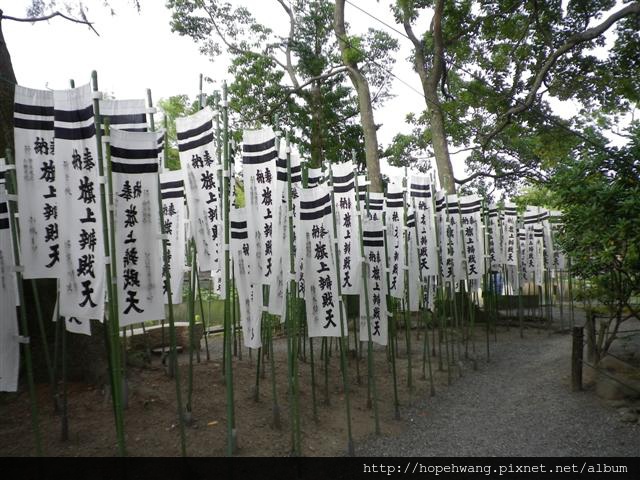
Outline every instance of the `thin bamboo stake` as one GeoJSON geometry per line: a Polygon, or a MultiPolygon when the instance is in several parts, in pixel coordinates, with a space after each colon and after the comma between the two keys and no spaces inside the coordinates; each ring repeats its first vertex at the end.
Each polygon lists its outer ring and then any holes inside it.
{"type": "MultiPolygon", "coordinates": [[[[169,266],[169,260],[168,239],[163,237],[162,241],[163,265],[165,276],[165,283],[169,316],[169,335],[170,339],[169,362],[169,368],[175,381],[176,393],[177,423],[179,427],[181,450],[181,455],[185,458],[187,454],[186,445],[186,437],[183,412],[182,397],[179,367],[178,369],[176,331],[175,327],[171,281],[171,274],[169,266]]],[[[160,179],[158,174],[157,182],[158,184],[158,203],[160,223],[163,234],[166,234],[165,230],[164,213],[162,206],[160,179]]],[[[151,90],[147,88],[147,98],[150,109],[153,107],[151,90]]],[[[150,122],[152,132],[155,128],[153,115],[150,115],[150,122]]],[[[164,321],[162,327],[163,344],[162,345],[163,355],[165,350],[164,341],[164,321]]],[[[165,139],[165,154],[167,146],[167,139],[165,139]]]]}
{"type": "MultiPolygon", "coordinates": [[[[113,280],[116,274],[115,263],[107,262],[106,267],[106,274],[109,312],[107,325],[110,330],[110,346],[112,373],[113,380],[112,385],[112,399],[114,403],[115,421],[119,455],[126,456],[126,452],[122,403],[122,393],[123,381],[121,366],[118,304],[113,280]]],[[[101,120],[99,102],[96,94],[93,101],[94,112],[96,125],[96,135],[99,176],[107,179],[107,185],[100,183],[100,198],[103,221],[104,255],[115,260],[115,228],[108,229],[109,225],[115,226],[113,209],[109,208],[113,197],[113,187],[111,175],[111,163],[108,142],[104,142],[107,147],[104,157],[102,147],[102,135],[100,126],[101,120]]],[[[97,71],[92,71],[92,90],[97,93],[98,89],[97,71]]],[[[106,117],[103,122],[105,135],[109,136],[109,121],[106,117]]]]}
{"type": "MultiPolygon", "coordinates": [[[[373,406],[375,427],[375,434],[380,436],[380,429],[377,394],[374,365],[373,360],[373,344],[371,330],[371,321],[369,307],[368,274],[368,263],[365,257],[364,245],[362,238],[362,231],[363,223],[359,197],[358,180],[358,175],[354,174],[354,181],[357,195],[356,202],[357,213],[360,235],[359,241],[361,257],[363,261],[362,275],[367,323],[368,337],[367,351],[368,359],[368,403],[373,406]]],[[[352,150],[352,158],[355,164],[356,159],[354,150],[352,150]]],[[[367,207],[368,205],[368,193],[367,195],[367,207]]]]}
{"type": "MultiPolygon", "coordinates": [[[[26,305],[24,301],[23,283],[21,269],[16,268],[16,279],[18,291],[18,297],[20,301],[19,314],[22,337],[26,339],[23,345],[22,352],[23,352],[30,400],[32,428],[33,430],[37,457],[43,454],[39,415],[33,372],[31,350],[31,346],[29,342],[29,330],[26,315],[26,305]]],[[[15,220],[15,214],[17,211],[17,205],[12,205],[14,202],[8,199],[7,203],[8,207],[9,219],[12,238],[12,244],[15,264],[20,266],[20,252],[17,235],[17,223],[15,220]]],[[[15,185],[17,184],[15,177],[15,170],[7,168],[6,172],[7,178],[6,186],[9,195],[16,195],[15,185]]],[[[8,166],[14,165],[12,151],[8,147],[6,150],[6,161],[8,166]]]]}
{"type": "MultiPolygon", "coordinates": [[[[227,247],[229,244],[229,190],[230,186],[229,167],[229,147],[228,114],[227,85],[225,81],[223,84],[223,101],[222,105],[223,119],[223,170],[224,174],[223,185],[224,238],[225,252],[224,251],[225,277],[225,284],[228,288],[230,284],[229,251],[227,247]]],[[[235,426],[233,379],[231,356],[227,353],[230,351],[230,302],[229,295],[225,295],[224,314],[225,336],[224,334],[225,347],[227,354],[225,358],[225,370],[227,401],[227,432],[228,440],[227,453],[230,457],[235,452],[237,443],[237,434],[235,426]]]]}

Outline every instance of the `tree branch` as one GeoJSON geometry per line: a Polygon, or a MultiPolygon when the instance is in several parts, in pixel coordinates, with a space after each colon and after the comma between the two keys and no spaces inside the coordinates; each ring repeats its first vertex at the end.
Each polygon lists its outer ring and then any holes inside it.
{"type": "Polygon", "coordinates": [[[482,144],[484,146],[506,127],[511,121],[512,117],[530,108],[533,104],[537,95],[538,91],[550,70],[556,63],[560,57],[567,53],[579,44],[587,42],[601,35],[619,20],[630,15],[640,13],[640,2],[633,2],[622,9],[612,14],[603,22],[591,28],[575,34],[569,37],[564,44],[559,47],[549,56],[535,76],[531,88],[529,92],[523,101],[516,100],[517,104],[509,109],[503,114],[500,122],[484,138],[482,144]]]}
{"type": "Polygon", "coordinates": [[[65,19],[74,23],[82,24],[86,25],[93,30],[96,35],[100,36],[96,29],[93,27],[93,23],[88,21],[87,19],[79,19],[71,17],[62,13],[58,11],[53,12],[50,14],[39,17],[23,18],[5,15],[0,11],[0,17],[3,19],[15,21],[19,22],[32,23],[49,20],[57,16],[61,17],[65,19]]]}
{"type": "Polygon", "coordinates": [[[288,73],[294,87],[299,89],[299,82],[295,73],[291,57],[291,45],[292,45],[295,33],[295,17],[291,8],[285,4],[284,0],[277,0],[278,2],[286,12],[288,14],[290,23],[289,36],[288,35],[287,46],[285,52],[286,64],[285,69],[288,73]]]}

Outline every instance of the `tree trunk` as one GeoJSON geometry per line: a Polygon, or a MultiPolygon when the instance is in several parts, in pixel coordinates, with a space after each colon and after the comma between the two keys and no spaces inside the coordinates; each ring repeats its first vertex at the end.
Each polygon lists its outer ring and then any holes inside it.
{"type": "Polygon", "coordinates": [[[317,168],[322,166],[324,159],[323,133],[322,129],[323,125],[322,112],[322,96],[319,82],[314,82],[311,91],[308,103],[311,111],[311,133],[310,138],[311,162],[311,167],[317,168]]]}
{"type": "Polygon", "coordinates": [[[373,111],[370,91],[367,79],[360,70],[356,62],[352,61],[349,57],[349,52],[350,48],[347,42],[347,37],[344,22],[344,10],[345,0],[336,0],[336,5],[334,17],[334,27],[339,44],[343,63],[348,70],[349,76],[357,93],[361,120],[364,136],[366,164],[370,182],[370,191],[379,193],[383,192],[380,170],[377,135],[377,131],[373,116],[373,111]]]}
{"type": "Polygon", "coordinates": [[[444,71],[444,44],[442,36],[442,20],[444,5],[444,0],[438,0],[435,9],[432,23],[433,45],[433,52],[430,66],[427,65],[423,41],[419,40],[414,33],[411,26],[409,12],[404,12],[404,29],[414,45],[414,65],[421,81],[430,119],[430,128],[437,170],[441,187],[449,194],[454,194],[456,190],[453,170],[448,147],[444,116],[437,90],[444,71]]]}
{"type": "Polygon", "coordinates": [[[10,55],[2,31],[2,11],[0,8],[0,82],[3,86],[0,89],[0,157],[4,157],[7,146],[13,150],[13,132],[12,128],[13,122],[13,108],[14,94],[16,79],[12,64],[10,55]]]}

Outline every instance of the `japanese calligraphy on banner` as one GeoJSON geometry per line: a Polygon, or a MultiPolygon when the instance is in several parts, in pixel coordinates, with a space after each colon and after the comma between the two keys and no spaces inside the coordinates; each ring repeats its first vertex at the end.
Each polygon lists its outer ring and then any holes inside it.
{"type": "Polygon", "coordinates": [[[406,263],[405,241],[404,230],[404,209],[405,205],[404,196],[404,189],[400,184],[389,183],[387,187],[386,200],[386,212],[385,212],[388,247],[389,283],[389,293],[392,297],[404,299],[405,281],[405,274],[404,267],[406,263]]]}
{"type": "Polygon", "coordinates": [[[537,208],[527,207],[523,220],[525,232],[525,240],[526,244],[525,253],[523,260],[528,276],[527,280],[531,281],[535,281],[536,285],[542,285],[543,281],[543,260],[544,236],[542,224],[542,220],[546,212],[542,212],[537,208]]]}
{"type": "Polygon", "coordinates": [[[438,192],[436,199],[436,219],[438,226],[442,276],[445,281],[452,281],[464,279],[463,260],[460,244],[460,227],[458,201],[456,195],[447,195],[442,192],[438,192]]]}
{"type": "MultiPolygon", "coordinates": [[[[285,317],[286,303],[286,294],[289,286],[288,277],[291,269],[288,210],[288,183],[287,150],[285,142],[281,142],[279,154],[276,160],[276,193],[273,199],[280,199],[280,206],[274,234],[279,235],[273,239],[273,256],[274,274],[271,278],[269,291],[268,312],[275,315],[279,315],[283,322],[285,317]]],[[[292,183],[292,194],[297,191],[293,184],[301,182],[301,165],[299,156],[291,150],[290,154],[292,183]]],[[[295,210],[295,205],[292,201],[292,206],[295,210]]]]}
{"type": "Polygon", "coordinates": [[[58,299],[56,299],[56,303],[54,309],[52,317],[52,321],[55,322],[60,321],[64,322],[64,326],[66,331],[72,333],[85,335],[90,336],[91,334],[91,326],[90,319],[83,319],[76,317],[69,317],[67,318],[59,316],[59,308],[58,299]]]}
{"type": "Polygon", "coordinates": [[[23,278],[57,278],[60,259],[60,253],[57,194],[55,182],[56,170],[54,136],[54,103],[52,91],[34,90],[17,85],[15,89],[14,118],[14,130],[16,173],[18,188],[20,239],[20,244],[24,268],[23,278]]]}
{"type": "Polygon", "coordinates": [[[364,295],[360,295],[360,316],[359,320],[360,332],[360,341],[368,342],[370,333],[372,342],[382,345],[387,345],[388,339],[388,315],[386,297],[387,292],[386,277],[386,259],[384,239],[384,226],[381,219],[363,219],[363,240],[364,252],[368,266],[367,270],[368,306],[369,326],[367,318],[367,300],[364,295]]]}
{"type": "Polygon", "coordinates": [[[0,185],[0,391],[17,392],[19,369],[19,354],[18,329],[16,307],[17,307],[15,266],[9,218],[7,197],[5,187],[0,185]]]}
{"type": "Polygon", "coordinates": [[[504,217],[502,227],[502,234],[504,241],[504,263],[509,266],[518,266],[518,250],[517,237],[518,233],[517,220],[517,209],[515,204],[511,202],[505,202],[504,209],[504,217]]]}
{"type": "MultiPolygon", "coordinates": [[[[554,245],[552,256],[552,273],[555,277],[559,272],[566,270],[566,257],[564,253],[561,249],[554,245]]],[[[552,246],[555,237],[558,233],[558,231],[561,227],[560,220],[563,214],[559,211],[552,210],[550,213],[550,218],[556,220],[550,224],[550,235],[552,246]]]]}
{"type": "Polygon", "coordinates": [[[157,131],[156,130],[157,140],[158,157],[159,171],[161,173],[164,171],[165,155],[165,133],[166,133],[164,129],[161,129],[157,131]]]}
{"type": "Polygon", "coordinates": [[[234,209],[230,210],[230,252],[234,265],[235,284],[237,288],[241,323],[245,347],[257,349],[261,347],[261,326],[263,299],[261,279],[258,268],[257,258],[252,251],[253,244],[249,241],[246,212],[246,208],[234,209]]]}
{"type": "Polygon", "coordinates": [[[527,234],[525,229],[522,228],[517,230],[517,236],[520,259],[519,272],[519,278],[520,282],[519,286],[523,286],[523,284],[530,280],[533,280],[533,271],[529,269],[528,265],[527,256],[527,234]]]}
{"type": "Polygon", "coordinates": [[[89,84],[75,89],[54,91],[55,160],[41,166],[41,174],[44,180],[55,179],[55,189],[57,193],[60,254],[60,316],[103,320],[105,293],[105,270],[102,211],[100,204],[100,182],[97,163],[97,147],[92,94],[89,84]]]}
{"type": "Polygon", "coordinates": [[[275,145],[275,136],[271,128],[266,128],[261,130],[244,130],[243,135],[243,173],[245,189],[245,203],[247,211],[247,225],[252,249],[257,257],[263,285],[269,285],[275,273],[273,261],[274,239],[279,237],[278,233],[273,231],[278,227],[277,222],[281,200],[276,191],[276,159],[278,155],[275,145]]]}
{"type": "Polygon", "coordinates": [[[460,279],[473,280],[481,280],[485,272],[484,257],[485,256],[482,220],[482,203],[481,198],[477,195],[459,197],[459,208],[462,240],[461,249],[462,255],[466,261],[466,269],[462,274],[460,279]]]}
{"type": "Polygon", "coordinates": [[[189,212],[191,235],[194,239],[197,251],[198,269],[202,271],[210,271],[214,280],[214,292],[221,297],[225,295],[224,276],[224,264],[222,244],[223,232],[221,193],[218,173],[220,166],[216,158],[213,131],[213,112],[208,106],[191,116],[176,119],[176,127],[181,168],[185,177],[185,190],[189,212]]]}
{"type": "Polygon", "coordinates": [[[337,228],[338,248],[340,248],[340,282],[342,295],[357,295],[361,293],[362,268],[359,244],[360,238],[359,224],[357,214],[355,183],[355,169],[353,163],[349,161],[344,163],[331,165],[332,173],[336,220],[337,228]]]}
{"type": "MultiPolygon", "coordinates": [[[[340,324],[341,304],[338,293],[336,263],[334,248],[333,223],[330,192],[325,183],[313,188],[301,190],[300,212],[300,233],[304,242],[305,301],[306,307],[309,337],[330,336],[341,336],[340,324]]],[[[342,328],[342,336],[347,334],[346,329],[342,328]]]]}
{"type": "Polygon", "coordinates": [[[415,218],[415,211],[410,206],[407,211],[407,252],[406,252],[408,272],[408,287],[407,285],[409,310],[414,312],[419,311],[421,286],[420,269],[420,261],[418,253],[417,232],[415,218]]]}
{"type": "Polygon", "coordinates": [[[107,118],[109,122],[110,129],[115,129],[133,132],[146,132],[148,128],[147,123],[145,99],[122,100],[108,99],[104,99],[99,102],[101,116],[107,118]]]}
{"type": "Polygon", "coordinates": [[[409,178],[411,202],[415,213],[417,224],[417,238],[420,274],[424,283],[429,276],[438,276],[438,255],[433,211],[432,192],[429,178],[424,176],[412,176],[409,178]]]}
{"type": "Polygon", "coordinates": [[[488,208],[488,223],[487,227],[488,231],[488,253],[490,260],[490,268],[493,270],[498,270],[500,266],[505,264],[504,253],[504,248],[505,244],[503,240],[502,218],[500,210],[496,204],[490,204],[488,208]]]}
{"type": "Polygon", "coordinates": [[[186,251],[185,229],[186,213],[185,205],[183,173],[177,169],[176,171],[166,171],[160,175],[163,216],[163,233],[168,236],[167,251],[168,263],[164,265],[163,274],[163,293],[165,297],[165,303],[168,303],[166,279],[166,271],[170,273],[172,298],[172,304],[182,303],[182,289],[184,278],[186,251]]]}
{"type": "Polygon", "coordinates": [[[114,223],[118,301],[120,326],[126,326],[143,321],[164,319],[164,312],[162,262],[157,261],[162,257],[160,233],[157,150],[156,146],[157,138],[155,132],[128,132],[115,129],[111,131],[111,142],[110,146],[112,177],[114,197],[114,223]]]}

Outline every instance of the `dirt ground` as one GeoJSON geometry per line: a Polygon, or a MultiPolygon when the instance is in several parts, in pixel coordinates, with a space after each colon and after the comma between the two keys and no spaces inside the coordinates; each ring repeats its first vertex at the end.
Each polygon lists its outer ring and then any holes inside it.
{"type": "MultiPolygon", "coordinates": [[[[285,456],[291,453],[291,438],[287,384],[286,339],[277,337],[274,341],[277,400],[280,413],[281,429],[274,428],[270,361],[263,362],[266,368],[259,384],[259,401],[255,400],[257,352],[242,348],[242,359],[233,356],[233,367],[238,456],[285,456]]],[[[126,448],[129,456],[180,456],[180,438],[177,418],[175,381],[167,375],[158,357],[153,357],[151,364],[143,367],[128,366],[129,404],[125,412],[126,448]]],[[[72,382],[68,387],[69,441],[61,442],[61,416],[55,413],[49,385],[37,385],[44,453],[49,456],[110,456],[118,454],[111,399],[104,388],[72,382]]],[[[340,356],[334,339],[328,367],[328,404],[326,398],[324,361],[321,357],[321,339],[314,339],[317,412],[317,422],[313,418],[310,352],[307,344],[306,358],[299,359],[299,394],[302,446],[304,456],[332,456],[345,454],[347,446],[345,397],[340,368],[340,356]]],[[[226,454],[226,399],[221,358],[222,338],[209,337],[210,361],[204,350],[200,353],[201,363],[194,360],[192,409],[193,423],[186,428],[187,455],[192,456],[222,456],[226,454]]],[[[27,390],[23,388],[19,394],[0,396],[0,456],[35,455],[27,390]]],[[[354,344],[351,336],[348,369],[353,435],[356,455],[359,442],[374,433],[374,410],[367,408],[367,352],[357,363],[353,350],[354,344]]],[[[396,365],[399,401],[402,406],[429,395],[430,383],[422,374],[424,332],[414,329],[411,336],[413,389],[409,391],[405,331],[399,331],[396,365]]],[[[384,348],[376,346],[374,355],[381,435],[397,435],[405,426],[402,420],[395,420],[392,365],[384,348]]],[[[449,378],[445,369],[438,371],[438,357],[431,357],[436,391],[446,387],[449,378]]],[[[183,405],[187,399],[188,354],[179,357],[183,405]]],[[[475,335],[479,361],[484,361],[486,345],[482,326],[478,326],[475,335]]],[[[472,370],[473,361],[456,359],[456,364],[464,363],[465,370],[472,370]]],[[[451,377],[455,382],[458,368],[453,367],[451,377]]],[[[515,333],[505,334],[501,326],[497,338],[515,333]]],[[[455,353],[464,359],[464,347],[455,353]]]]}

